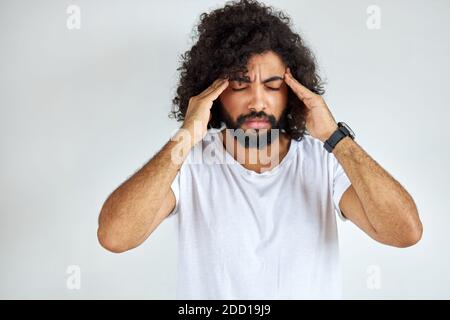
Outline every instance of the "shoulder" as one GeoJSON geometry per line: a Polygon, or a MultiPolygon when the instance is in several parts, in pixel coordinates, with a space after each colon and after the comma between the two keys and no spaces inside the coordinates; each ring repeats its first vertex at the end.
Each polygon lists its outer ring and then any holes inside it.
{"type": "Polygon", "coordinates": [[[310,135],[304,135],[300,141],[297,141],[298,145],[298,152],[300,157],[303,161],[307,161],[312,163],[316,165],[322,164],[326,169],[327,166],[329,170],[333,169],[337,164],[337,160],[333,153],[328,152],[324,147],[323,142],[318,139],[313,137],[310,135]]]}
{"type": "Polygon", "coordinates": [[[315,156],[324,156],[328,153],[323,146],[323,144],[320,140],[315,138],[310,135],[305,134],[300,141],[296,141],[298,145],[299,152],[301,152],[308,155],[315,156]]]}

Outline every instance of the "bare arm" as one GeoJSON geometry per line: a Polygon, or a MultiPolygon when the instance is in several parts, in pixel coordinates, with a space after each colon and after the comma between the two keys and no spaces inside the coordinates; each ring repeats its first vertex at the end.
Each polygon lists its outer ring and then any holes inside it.
{"type": "MultiPolygon", "coordinates": [[[[400,247],[410,246],[419,241],[422,235],[423,229],[414,200],[404,188],[387,172],[376,162],[354,141],[347,136],[334,148],[333,153],[343,168],[352,184],[343,194],[339,204],[340,208],[348,219],[352,221],[370,236],[382,243],[400,247]]],[[[336,122],[322,96],[311,91],[294,78],[288,67],[285,74],[285,81],[307,108],[308,114],[306,121],[306,126],[310,134],[324,143],[339,126],[336,122]]]]}
{"type": "Polygon", "coordinates": [[[104,203],[99,218],[99,225],[97,234],[100,244],[109,251],[120,253],[136,247],[145,241],[148,237],[173,209],[175,205],[175,197],[170,187],[181,165],[191,148],[191,143],[185,139],[180,139],[178,133],[146,164],[112,193],[104,203]],[[178,162],[171,158],[174,151],[179,155],[178,162]]]}
{"type": "Polygon", "coordinates": [[[127,180],[112,193],[105,202],[101,210],[97,235],[100,244],[109,251],[120,253],[134,248],[143,243],[155,229],[173,209],[175,205],[175,197],[170,187],[177,173],[193,146],[203,138],[206,133],[208,121],[211,117],[210,110],[214,101],[228,85],[228,79],[218,79],[198,95],[190,98],[183,126],[171,140],[142,168],[127,180]]]}
{"type": "Polygon", "coordinates": [[[386,171],[363,150],[355,141],[346,136],[336,147],[333,152],[353,184],[344,192],[340,202],[340,207],[346,217],[353,222],[374,239],[382,243],[398,247],[408,247],[418,242],[422,235],[422,226],[415,203],[409,193],[386,171]]]}

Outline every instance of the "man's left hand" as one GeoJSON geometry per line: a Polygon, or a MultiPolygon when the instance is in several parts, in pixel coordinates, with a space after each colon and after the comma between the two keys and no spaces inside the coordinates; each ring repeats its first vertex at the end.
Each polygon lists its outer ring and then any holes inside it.
{"type": "Polygon", "coordinates": [[[306,120],[306,127],[311,136],[318,139],[324,143],[338,127],[336,122],[322,96],[311,91],[294,78],[288,67],[283,78],[287,84],[304,104],[308,110],[306,120]]]}

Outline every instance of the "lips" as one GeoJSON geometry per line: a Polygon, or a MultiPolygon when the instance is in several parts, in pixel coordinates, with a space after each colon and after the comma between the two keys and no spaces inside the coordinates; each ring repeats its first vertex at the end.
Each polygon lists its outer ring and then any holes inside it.
{"type": "Polygon", "coordinates": [[[258,129],[263,128],[268,128],[270,125],[269,121],[264,119],[250,119],[246,121],[245,120],[245,125],[250,128],[258,129]]]}

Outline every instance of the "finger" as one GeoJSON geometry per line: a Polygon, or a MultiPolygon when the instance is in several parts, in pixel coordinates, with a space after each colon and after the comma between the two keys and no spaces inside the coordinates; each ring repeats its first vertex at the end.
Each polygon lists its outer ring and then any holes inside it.
{"type": "Polygon", "coordinates": [[[285,79],[288,85],[297,93],[306,98],[311,96],[314,94],[310,90],[301,84],[298,80],[294,78],[288,67],[286,74],[285,75],[285,79]]]}
{"type": "Polygon", "coordinates": [[[201,99],[202,98],[208,95],[218,87],[224,82],[224,79],[218,78],[206,89],[198,95],[201,99]]]}
{"type": "Polygon", "coordinates": [[[220,95],[228,86],[229,82],[228,79],[226,79],[221,83],[212,91],[206,96],[204,96],[208,98],[212,101],[216,100],[220,95]]]}
{"type": "Polygon", "coordinates": [[[295,79],[290,71],[290,69],[288,68],[284,78],[286,83],[288,84],[297,95],[301,99],[308,99],[313,97],[314,93],[304,86],[297,80],[295,79]]]}

